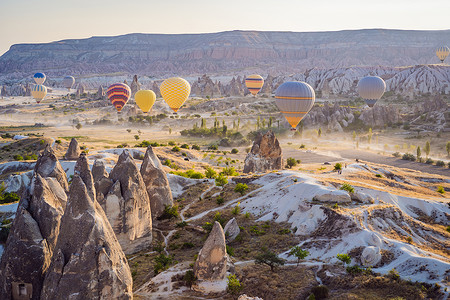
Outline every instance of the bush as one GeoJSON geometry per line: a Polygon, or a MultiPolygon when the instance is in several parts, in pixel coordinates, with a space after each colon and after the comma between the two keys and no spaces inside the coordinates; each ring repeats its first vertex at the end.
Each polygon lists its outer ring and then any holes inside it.
{"type": "Polygon", "coordinates": [[[232,246],[226,245],[226,251],[228,255],[233,256],[234,256],[234,248],[230,247],[232,246]]]}
{"type": "Polygon", "coordinates": [[[337,259],[338,259],[344,263],[345,264],[350,264],[351,260],[351,257],[347,254],[337,254],[337,259]]]}
{"type": "Polygon", "coordinates": [[[212,228],[213,228],[213,224],[209,222],[206,222],[202,227],[206,232],[207,230],[207,233],[211,232],[212,228]]]}
{"type": "Polygon", "coordinates": [[[416,157],[412,154],[408,153],[405,153],[404,155],[403,153],[402,160],[416,161],[416,157]]]}
{"type": "Polygon", "coordinates": [[[179,171],[172,171],[169,173],[184,177],[194,179],[203,179],[204,177],[204,175],[202,173],[194,171],[195,170],[190,169],[185,172],[179,171]]]}
{"type": "Polygon", "coordinates": [[[231,150],[232,155],[233,154],[236,154],[240,151],[238,149],[234,148],[231,150]]]}
{"type": "Polygon", "coordinates": [[[166,219],[179,218],[178,207],[177,205],[172,206],[168,205],[166,205],[164,210],[161,216],[157,218],[160,220],[166,219]]]}
{"type": "Polygon", "coordinates": [[[297,258],[297,264],[303,259],[307,257],[310,253],[306,250],[303,250],[299,247],[301,246],[296,246],[290,249],[289,255],[294,256],[297,258]]]}
{"type": "Polygon", "coordinates": [[[178,223],[177,222],[176,227],[180,228],[183,228],[187,226],[189,224],[185,221],[183,221],[178,223]]]}
{"type": "Polygon", "coordinates": [[[173,262],[173,256],[167,256],[162,253],[161,254],[156,257],[155,256],[154,262],[155,260],[154,270],[155,274],[157,274],[163,271],[168,269],[169,267],[173,262]]]}
{"type": "MultiPolygon", "coordinates": [[[[140,143],[135,145],[135,147],[147,148],[148,146],[152,145],[152,147],[154,147],[158,146],[158,142],[157,144],[156,142],[154,143],[151,144],[149,141],[146,140],[144,140],[140,143]],[[156,145],[154,144],[156,143],[156,145]]],[[[127,147],[126,145],[125,147],[127,147]]]]}
{"type": "Polygon", "coordinates": [[[326,286],[322,285],[320,285],[312,288],[311,292],[314,296],[315,298],[313,299],[325,299],[327,298],[329,294],[329,290],[326,286]]]}
{"type": "Polygon", "coordinates": [[[286,164],[286,168],[291,168],[297,165],[297,161],[294,158],[290,157],[288,159],[287,157],[286,164]]]}
{"type": "Polygon", "coordinates": [[[24,159],[21,155],[17,154],[13,156],[14,160],[19,161],[24,160],[24,159]]]}
{"type": "Polygon", "coordinates": [[[226,176],[221,173],[215,178],[215,182],[216,186],[223,186],[227,184],[228,182],[227,176],[226,176]]]}
{"type": "Polygon", "coordinates": [[[214,144],[212,144],[208,146],[208,150],[218,150],[218,145],[214,144]]]}
{"type": "Polygon", "coordinates": [[[395,157],[397,157],[397,158],[401,156],[402,155],[398,152],[394,152],[392,155],[395,157]]]}
{"type": "Polygon", "coordinates": [[[243,287],[240,283],[239,279],[236,278],[236,275],[232,274],[227,276],[228,281],[227,284],[227,291],[231,294],[236,296],[240,293],[243,288],[243,287]]]}
{"type": "Polygon", "coordinates": [[[342,170],[342,164],[340,163],[336,163],[334,166],[334,170],[337,171],[342,170]]]}
{"type": "Polygon", "coordinates": [[[350,274],[354,275],[362,273],[364,270],[358,266],[356,265],[354,266],[348,266],[346,267],[346,271],[350,274]]]}
{"type": "Polygon", "coordinates": [[[238,215],[240,212],[240,206],[239,208],[240,202],[238,202],[236,206],[231,210],[233,211],[231,211],[233,215],[238,215]]]}
{"type": "Polygon", "coordinates": [[[192,144],[192,149],[196,150],[200,150],[200,146],[195,144],[193,146],[192,144]]]}
{"type": "Polygon", "coordinates": [[[437,192],[443,195],[444,193],[445,195],[445,188],[444,190],[443,186],[438,186],[437,188],[437,192]]]}
{"type": "Polygon", "coordinates": [[[248,189],[248,185],[247,184],[239,183],[235,186],[234,191],[239,193],[243,196],[248,189]]]}
{"type": "Polygon", "coordinates": [[[217,174],[217,172],[213,169],[210,167],[208,167],[205,171],[205,176],[206,178],[210,178],[211,179],[216,178],[217,174]]]}
{"type": "Polygon", "coordinates": [[[382,174],[376,174],[375,176],[379,178],[382,178],[383,177],[382,174]]]}
{"type": "Polygon", "coordinates": [[[63,142],[59,139],[58,139],[56,140],[55,141],[56,144],[60,144],[63,142]]]}
{"type": "Polygon", "coordinates": [[[170,146],[174,146],[177,144],[173,141],[169,141],[168,144],[170,146]]]}
{"type": "Polygon", "coordinates": [[[226,176],[237,176],[239,175],[238,171],[237,173],[234,167],[226,167],[224,168],[223,168],[220,174],[222,174],[226,176]]]}
{"type": "Polygon", "coordinates": [[[429,158],[424,162],[427,164],[432,164],[435,162],[430,158],[429,158]]]}
{"type": "Polygon", "coordinates": [[[188,270],[183,277],[183,280],[186,286],[188,286],[190,288],[198,279],[195,275],[193,270],[188,270]]]}
{"type": "Polygon", "coordinates": [[[263,249],[263,252],[256,256],[255,259],[255,263],[258,264],[264,264],[268,265],[271,269],[272,273],[274,271],[276,266],[280,266],[285,264],[285,260],[281,258],[280,258],[273,252],[267,249],[263,249]]]}
{"type": "Polygon", "coordinates": [[[185,149],[189,149],[189,145],[187,144],[183,144],[179,147],[185,149]]]}
{"type": "Polygon", "coordinates": [[[177,146],[175,146],[170,150],[173,152],[179,152],[180,150],[181,149],[177,146]]]}
{"type": "Polygon", "coordinates": [[[394,280],[396,280],[400,279],[400,276],[398,272],[394,267],[393,269],[391,269],[388,273],[388,277],[389,277],[394,280]]]}
{"type": "Polygon", "coordinates": [[[216,202],[218,205],[222,205],[225,201],[223,197],[219,196],[218,198],[217,196],[216,202]]]}
{"type": "Polygon", "coordinates": [[[354,188],[349,184],[347,183],[345,183],[341,185],[340,190],[344,190],[350,193],[354,193],[354,188]]]}
{"type": "Polygon", "coordinates": [[[445,162],[441,160],[439,160],[436,162],[436,166],[443,167],[445,167],[445,162]]]}

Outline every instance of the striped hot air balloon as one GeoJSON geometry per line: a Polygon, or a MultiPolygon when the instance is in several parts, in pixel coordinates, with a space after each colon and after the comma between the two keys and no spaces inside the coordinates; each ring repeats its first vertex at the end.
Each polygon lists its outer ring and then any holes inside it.
{"type": "Polygon", "coordinates": [[[436,52],[437,57],[441,60],[441,63],[445,62],[444,61],[450,53],[450,49],[446,46],[442,46],[437,49],[436,52]]]}
{"type": "Polygon", "coordinates": [[[139,90],[134,96],[136,103],[141,110],[145,113],[146,113],[151,109],[155,102],[156,98],[156,97],[155,93],[151,90],[139,90]]]}
{"type": "Polygon", "coordinates": [[[366,103],[369,107],[373,107],[378,100],[382,97],[386,89],[386,85],[383,79],[377,76],[366,76],[359,81],[357,86],[357,90],[360,96],[364,99],[366,103]]]}
{"type": "Polygon", "coordinates": [[[254,74],[255,75],[251,75],[245,79],[245,85],[252,95],[256,96],[256,94],[260,91],[264,84],[264,79],[260,75],[254,74]]]}
{"type": "Polygon", "coordinates": [[[64,76],[63,83],[64,87],[68,89],[70,92],[70,90],[74,84],[75,82],[75,78],[71,76],[66,76],[65,78],[64,76]]]}
{"type": "Polygon", "coordinates": [[[164,80],[160,87],[160,91],[163,98],[172,110],[176,113],[183,104],[187,99],[189,97],[191,88],[189,83],[185,79],[178,77],[172,77],[164,80]]]}
{"type": "Polygon", "coordinates": [[[131,90],[129,86],[123,83],[115,83],[117,84],[113,84],[108,88],[106,93],[108,98],[115,107],[118,112],[120,112],[130,98],[131,94],[131,90]]]}
{"type": "Polygon", "coordinates": [[[36,84],[41,85],[45,82],[46,78],[46,75],[43,73],[38,72],[33,75],[33,78],[36,83],[36,84]]]}
{"type": "Polygon", "coordinates": [[[45,97],[47,93],[47,89],[45,86],[38,84],[37,84],[32,87],[31,94],[38,104],[39,103],[45,98],[45,97]]]}
{"type": "Polygon", "coordinates": [[[302,82],[292,81],[294,82],[286,82],[278,87],[275,93],[276,104],[279,109],[293,129],[294,130],[299,123],[303,118],[310,110],[313,106],[315,101],[315,93],[313,89],[309,84],[302,82]]]}

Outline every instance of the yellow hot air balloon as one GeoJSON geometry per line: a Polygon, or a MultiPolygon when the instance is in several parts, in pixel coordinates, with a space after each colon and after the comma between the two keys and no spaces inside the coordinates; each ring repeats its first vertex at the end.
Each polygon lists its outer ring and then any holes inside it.
{"type": "Polygon", "coordinates": [[[31,94],[38,104],[39,103],[45,98],[45,97],[47,93],[47,88],[44,86],[39,84],[35,84],[37,85],[34,85],[31,91],[31,94]]]}
{"type": "Polygon", "coordinates": [[[135,95],[135,99],[136,103],[143,112],[146,113],[151,109],[155,102],[156,98],[156,97],[155,93],[151,90],[139,90],[135,95]]]}
{"type": "Polygon", "coordinates": [[[441,46],[443,47],[439,47],[436,51],[436,53],[437,57],[441,60],[442,64],[444,61],[450,53],[450,51],[449,47],[445,46],[441,46]]]}
{"type": "Polygon", "coordinates": [[[160,87],[160,91],[163,98],[172,110],[176,113],[183,104],[187,99],[189,97],[191,88],[189,83],[185,79],[178,77],[172,77],[164,80],[160,87]]]}
{"type": "Polygon", "coordinates": [[[260,91],[264,84],[264,80],[262,76],[255,74],[253,75],[251,75],[245,79],[245,83],[247,88],[250,92],[252,95],[256,96],[256,94],[260,91]]]}

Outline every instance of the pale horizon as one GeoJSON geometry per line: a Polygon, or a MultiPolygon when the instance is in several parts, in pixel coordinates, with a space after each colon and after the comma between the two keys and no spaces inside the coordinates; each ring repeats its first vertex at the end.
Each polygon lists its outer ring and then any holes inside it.
{"type": "Polygon", "coordinates": [[[309,1],[287,0],[275,4],[269,0],[243,2],[232,0],[225,3],[202,0],[183,1],[179,0],[168,2],[136,0],[127,2],[98,0],[94,2],[85,0],[75,1],[64,1],[44,0],[37,2],[29,0],[3,0],[0,6],[0,55],[4,54],[13,44],[28,43],[47,43],[61,40],[89,38],[95,36],[114,36],[134,33],[155,34],[196,34],[238,30],[249,31],[273,31],[314,32],[371,29],[416,30],[450,30],[450,20],[446,14],[450,9],[450,1],[442,0],[433,1],[433,5],[425,5],[423,1],[415,1],[400,0],[394,1],[382,0],[361,5],[361,1],[353,0],[334,1],[326,0],[316,3],[309,1]]]}

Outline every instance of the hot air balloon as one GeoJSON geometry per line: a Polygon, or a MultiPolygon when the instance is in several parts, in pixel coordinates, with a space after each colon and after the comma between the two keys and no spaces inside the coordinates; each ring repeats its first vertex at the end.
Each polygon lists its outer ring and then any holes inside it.
{"type": "Polygon", "coordinates": [[[292,81],[294,82],[286,82],[278,87],[275,93],[276,104],[277,106],[288,122],[292,126],[292,130],[294,130],[298,124],[303,118],[310,110],[313,106],[315,101],[315,93],[313,89],[309,84],[302,82],[292,81]]]}
{"type": "Polygon", "coordinates": [[[256,95],[261,89],[264,84],[264,79],[260,75],[254,74],[255,75],[251,75],[245,79],[245,83],[247,88],[250,92],[252,95],[256,96],[256,95]]]}
{"type": "Polygon", "coordinates": [[[450,49],[446,46],[442,46],[444,47],[439,47],[436,51],[437,58],[438,57],[441,61],[442,64],[444,61],[450,53],[450,49]]]}
{"type": "Polygon", "coordinates": [[[366,103],[369,107],[373,107],[377,101],[381,98],[385,91],[386,85],[383,79],[377,76],[366,76],[359,81],[357,86],[357,90],[360,96],[364,99],[366,103]]]}
{"type": "Polygon", "coordinates": [[[39,103],[45,98],[45,97],[47,93],[47,89],[45,86],[38,84],[37,84],[32,87],[31,94],[38,104],[39,103]]]}
{"type": "Polygon", "coordinates": [[[156,97],[155,93],[151,90],[139,90],[134,96],[136,103],[143,112],[146,113],[151,109],[155,102],[156,98],[156,97]]]}
{"type": "Polygon", "coordinates": [[[115,107],[118,112],[120,112],[125,105],[129,99],[131,95],[131,90],[129,86],[125,84],[121,83],[115,83],[117,84],[113,84],[108,88],[106,93],[108,98],[115,107]]]}
{"type": "Polygon", "coordinates": [[[34,81],[35,79],[36,84],[41,85],[45,82],[46,78],[46,75],[43,73],[38,72],[33,75],[34,81]]]}
{"type": "Polygon", "coordinates": [[[160,91],[163,98],[172,110],[176,113],[186,100],[189,96],[191,88],[189,83],[185,79],[178,77],[172,77],[164,80],[160,87],[160,91]]]}
{"type": "Polygon", "coordinates": [[[66,76],[65,78],[64,76],[63,83],[64,87],[68,89],[69,92],[70,90],[74,84],[75,82],[75,78],[71,76],[66,76]]]}

